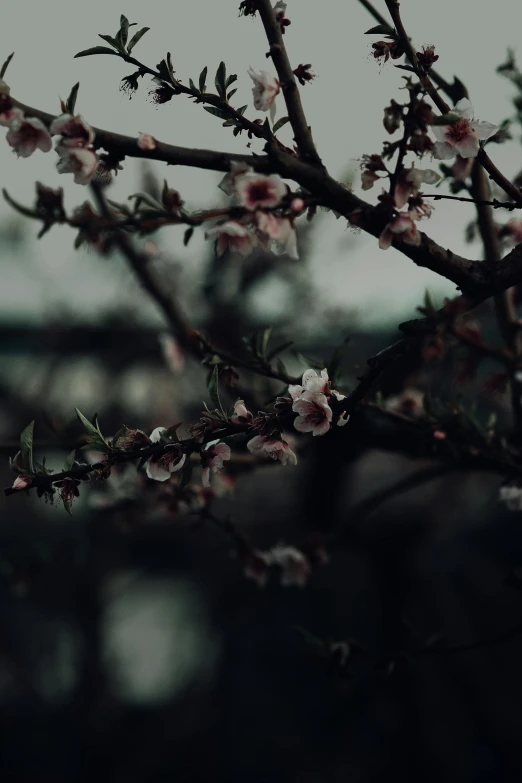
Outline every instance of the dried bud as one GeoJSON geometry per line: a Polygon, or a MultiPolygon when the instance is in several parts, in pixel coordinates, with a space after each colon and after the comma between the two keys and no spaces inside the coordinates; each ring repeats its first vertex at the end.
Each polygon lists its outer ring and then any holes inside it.
{"type": "Polygon", "coordinates": [[[386,107],[384,111],[384,116],[383,123],[386,130],[389,134],[395,133],[399,128],[401,123],[403,111],[403,107],[394,100],[392,98],[390,106],[386,107]]]}
{"type": "Polygon", "coordinates": [[[135,429],[130,429],[124,425],[123,427],[115,437],[113,443],[113,448],[125,451],[134,451],[148,446],[152,443],[150,439],[143,430],[135,429]]]}
{"type": "Polygon", "coordinates": [[[411,137],[407,149],[415,153],[420,156],[428,152],[431,152],[434,146],[434,142],[425,134],[416,132],[411,137]]]}
{"type": "Polygon", "coordinates": [[[247,15],[255,16],[257,10],[255,0],[242,0],[239,7],[239,16],[249,16],[247,15]]]}
{"type": "Polygon", "coordinates": [[[60,220],[64,218],[65,214],[63,206],[63,189],[60,187],[54,190],[37,182],[36,185],[37,198],[36,205],[36,211],[45,219],[56,220],[60,220]]]}
{"type": "Polygon", "coordinates": [[[426,45],[422,48],[421,52],[417,52],[417,58],[419,63],[424,70],[428,71],[431,67],[439,58],[439,56],[435,54],[435,49],[434,45],[426,45]]]}
{"type": "Polygon", "coordinates": [[[434,114],[431,106],[426,101],[419,101],[414,107],[411,113],[411,117],[418,129],[424,133],[427,131],[428,127],[432,125],[434,120],[434,114]]]}
{"type": "Polygon", "coordinates": [[[311,64],[300,64],[297,68],[293,70],[293,74],[296,76],[299,81],[299,83],[303,86],[309,81],[313,80],[316,75],[310,72],[311,64]]]}

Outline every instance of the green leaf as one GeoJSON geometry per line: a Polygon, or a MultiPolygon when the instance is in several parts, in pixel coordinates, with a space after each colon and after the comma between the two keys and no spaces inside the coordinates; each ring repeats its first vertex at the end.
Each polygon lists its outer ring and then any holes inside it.
{"type": "Polygon", "coordinates": [[[233,89],[228,93],[226,97],[227,101],[230,101],[231,97],[237,92],[237,89],[233,89]]]}
{"type": "Polygon", "coordinates": [[[128,39],[129,21],[124,15],[120,15],[120,29],[117,35],[118,39],[121,43],[124,48],[126,44],[128,39]]]}
{"type": "Polygon", "coordinates": [[[287,123],[289,122],[289,118],[290,117],[286,116],[281,118],[277,121],[273,127],[273,133],[275,133],[282,127],[287,123]]]}
{"type": "Polygon", "coordinates": [[[78,410],[80,409],[75,408],[75,411],[79,419],[88,435],[93,438],[97,440],[99,439],[99,432],[97,428],[78,410]]]}
{"type": "Polygon", "coordinates": [[[206,80],[208,71],[208,67],[206,65],[201,72],[199,78],[199,88],[200,92],[205,92],[206,88],[206,80]]]}
{"type": "Polygon", "coordinates": [[[212,106],[204,106],[203,108],[208,112],[218,117],[223,120],[229,120],[230,118],[229,114],[223,110],[212,106]]]}
{"type": "Polygon", "coordinates": [[[278,372],[282,375],[286,377],[288,377],[288,373],[285,365],[279,356],[276,361],[276,367],[278,372]]]}
{"type": "Polygon", "coordinates": [[[341,344],[334,349],[332,356],[327,365],[328,374],[332,383],[335,383],[340,365],[345,354],[350,338],[347,336],[341,344]]]}
{"type": "Polygon", "coordinates": [[[63,471],[67,471],[71,470],[74,464],[76,453],[76,449],[73,449],[67,456],[62,469],[63,471]]]}
{"type": "Polygon", "coordinates": [[[415,73],[415,69],[412,67],[408,65],[402,65],[399,64],[394,66],[395,67],[404,70],[414,73],[415,73]]]}
{"type": "Polygon", "coordinates": [[[141,39],[146,32],[151,29],[148,27],[144,27],[137,31],[131,39],[127,47],[127,52],[130,54],[135,46],[141,39]]]}
{"type": "Polygon", "coordinates": [[[179,440],[177,433],[177,431],[182,424],[182,421],[168,428],[163,432],[161,436],[163,440],[178,442],[179,440]]]}
{"type": "Polygon", "coordinates": [[[209,396],[214,407],[215,408],[223,413],[223,415],[226,415],[222,406],[219,394],[219,366],[215,365],[211,376],[208,384],[208,388],[209,396]]]}
{"type": "Polygon", "coordinates": [[[160,203],[149,194],[144,192],[140,192],[127,197],[130,199],[135,199],[135,209],[137,210],[143,202],[156,211],[164,212],[164,206],[160,203]]]}
{"type": "Polygon", "coordinates": [[[267,347],[273,327],[271,326],[262,331],[260,338],[259,347],[259,351],[260,355],[264,358],[265,356],[267,347]]]}
{"type": "Polygon", "coordinates": [[[174,77],[175,72],[172,65],[171,54],[169,51],[167,54],[167,65],[171,82],[175,84],[175,75],[174,77]]]}
{"type": "Polygon", "coordinates": [[[24,467],[29,473],[33,473],[33,445],[34,423],[34,419],[22,432],[20,437],[22,460],[24,467]]]}
{"type": "Polygon", "coordinates": [[[118,53],[113,50],[103,46],[95,46],[95,47],[85,50],[79,52],[73,57],[76,58],[93,55],[103,54],[107,54],[114,55],[118,56],[118,53]]]}
{"type": "Polygon", "coordinates": [[[8,57],[2,66],[0,70],[0,78],[1,80],[4,76],[6,71],[14,55],[14,51],[8,57]]]}
{"type": "Polygon", "coordinates": [[[226,79],[226,83],[225,85],[227,89],[231,86],[230,85],[236,81],[237,81],[237,77],[238,78],[236,74],[232,74],[226,79]]]}
{"type": "Polygon", "coordinates": [[[224,98],[226,91],[226,69],[225,62],[221,61],[216,72],[215,83],[216,89],[220,97],[224,98]]]}
{"type": "Polygon", "coordinates": [[[388,35],[394,38],[396,37],[395,29],[386,24],[379,24],[366,31],[365,34],[383,34],[388,35]]]}
{"type": "Polygon", "coordinates": [[[34,218],[39,218],[39,215],[35,211],[21,205],[17,202],[13,200],[5,189],[2,189],[2,194],[5,200],[17,211],[21,214],[27,217],[34,218]]]}
{"type": "Polygon", "coordinates": [[[66,108],[68,113],[74,114],[75,107],[79,88],[80,84],[78,81],[72,88],[66,103],[66,108]]]}
{"type": "Polygon", "coordinates": [[[178,488],[180,490],[187,485],[190,481],[192,474],[193,468],[193,464],[190,458],[190,454],[188,454],[180,474],[178,488]]]}
{"type": "Polygon", "coordinates": [[[243,115],[248,106],[248,104],[237,109],[237,112],[242,115],[243,115]]]}
{"type": "Polygon", "coordinates": [[[183,246],[187,246],[194,232],[194,227],[189,227],[184,233],[183,242],[183,246]]]}
{"type": "Polygon", "coordinates": [[[196,92],[198,92],[198,90],[194,82],[190,77],[189,79],[189,85],[192,90],[196,92]]]}
{"type": "Polygon", "coordinates": [[[271,361],[277,354],[281,353],[293,345],[293,341],[289,341],[284,343],[273,349],[268,353],[266,357],[268,361],[271,361]]]}
{"type": "Polygon", "coordinates": [[[109,35],[99,34],[98,33],[98,37],[99,37],[106,41],[117,50],[120,51],[122,50],[122,46],[120,42],[115,38],[109,35]]]}

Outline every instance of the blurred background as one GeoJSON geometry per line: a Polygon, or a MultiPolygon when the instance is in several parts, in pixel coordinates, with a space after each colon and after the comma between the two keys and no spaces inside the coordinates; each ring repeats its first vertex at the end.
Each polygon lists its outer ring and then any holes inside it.
{"type": "MultiPolygon", "coordinates": [[[[390,771],[408,780],[479,782],[520,780],[522,725],[519,624],[522,608],[517,570],[522,552],[520,518],[497,504],[500,477],[484,473],[438,473],[430,444],[377,412],[364,410],[348,426],[319,439],[292,437],[298,466],[253,465],[241,444],[225,473],[215,477],[212,494],[203,497],[198,474],[179,499],[175,479],[166,486],[148,481],[131,466],[115,471],[107,483],[84,488],[69,517],[61,506],[21,494],[0,500],[0,772],[6,781],[102,781],[134,783],[211,780],[232,783],[376,781],[390,771]],[[329,562],[314,567],[307,588],[283,587],[273,574],[264,589],[248,578],[220,520],[228,520],[257,548],[266,550],[281,541],[307,551],[325,547],[329,562]],[[420,471],[423,477],[387,499],[385,489],[420,471]],[[197,513],[209,500],[215,520],[197,513]]],[[[73,408],[98,416],[109,437],[123,424],[147,431],[183,420],[182,432],[199,419],[209,369],[164,352],[166,325],[117,253],[102,257],[84,247],[75,252],[73,231],[57,227],[37,241],[38,226],[0,202],[0,362],[0,473],[5,487],[14,481],[7,460],[17,452],[20,431],[34,418],[36,452],[57,469],[82,436],[73,408]]],[[[271,344],[295,342],[282,357],[290,373],[299,374],[312,362],[329,359],[346,338],[339,387],[349,393],[368,358],[400,337],[396,324],[416,316],[427,288],[436,305],[456,293],[454,286],[350,228],[321,209],[312,222],[298,221],[299,261],[257,252],[245,261],[237,256],[216,257],[200,231],[183,247],[183,228],[170,227],[140,243],[148,250],[153,268],[193,322],[221,347],[241,356],[243,336],[272,325],[271,344]]],[[[55,0],[39,5],[4,0],[0,61],[16,49],[6,77],[15,99],[53,113],[80,80],[77,110],[93,125],[134,136],[143,131],[175,144],[241,153],[248,141],[181,96],[158,108],[149,99],[146,79],[132,100],[118,86],[131,69],[111,57],[73,59],[74,53],[98,44],[97,33],[115,34],[120,13],[150,29],[133,53],[152,68],[170,51],[177,76],[187,82],[208,65],[210,82],[221,59],[238,78],[237,106],[252,102],[248,67],[270,70],[260,20],[238,17],[238,0],[149,6],[130,0],[119,8],[94,0],[86,7],[55,0]]],[[[292,63],[310,63],[317,78],[301,92],[318,148],[330,172],[361,194],[359,158],[382,150],[384,105],[403,100],[401,72],[370,57],[373,20],[357,1],[320,3],[294,0],[286,9],[292,24],[285,37],[292,63]]],[[[477,116],[497,124],[513,114],[513,89],[494,70],[518,41],[516,0],[478,6],[472,1],[401,4],[408,31],[418,45],[435,43],[440,73],[466,83],[477,116]]],[[[451,399],[464,395],[484,419],[494,410],[501,426],[509,426],[508,396],[484,387],[495,368],[486,362],[466,385],[453,382],[462,355],[427,369],[417,354],[384,379],[380,392],[387,401],[409,388],[451,399]]],[[[138,190],[157,194],[165,177],[192,210],[225,204],[219,174],[127,160],[107,195],[121,203],[138,190]]],[[[19,203],[32,204],[35,181],[63,189],[68,212],[91,196],[55,170],[53,153],[19,160],[5,143],[0,148],[0,183],[19,203]]],[[[481,258],[481,243],[465,241],[465,226],[475,218],[471,206],[440,201],[425,230],[441,244],[472,258],[481,258]]],[[[228,406],[243,395],[252,409],[283,389],[280,384],[243,373],[222,391],[228,406]]],[[[512,178],[522,169],[519,137],[492,149],[495,163],[512,178]]],[[[498,342],[490,306],[479,311],[487,338],[498,342]]],[[[289,125],[279,135],[291,146],[289,125]]],[[[248,153],[263,149],[254,138],[248,153]]]]}

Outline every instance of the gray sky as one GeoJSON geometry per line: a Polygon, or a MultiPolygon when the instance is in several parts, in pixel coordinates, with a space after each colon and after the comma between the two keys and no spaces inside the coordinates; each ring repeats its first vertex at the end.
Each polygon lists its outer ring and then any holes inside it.
{"type": "MultiPolygon", "coordinates": [[[[149,84],[147,79],[131,102],[119,89],[119,80],[132,70],[114,57],[72,58],[77,51],[102,43],[96,33],[115,34],[121,11],[133,22],[152,28],[135,48],[135,56],[152,67],[170,50],[177,76],[186,82],[207,65],[211,79],[220,60],[225,59],[228,72],[239,74],[235,105],[249,103],[248,117],[265,117],[253,109],[247,68],[274,70],[265,56],[267,46],[259,19],[238,18],[239,0],[207,0],[147,4],[133,0],[116,4],[93,0],[87,6],[65,0],[29,3],[25,0],[4,0],[0,40],[0,60],[16,50],[6,77],[15,98],[45,110],[59,113],[58,95],[65,99],[74,82],[81,81],[77,110],[92,124],[135,136],[142,130],[174,144],[239,152],[246,151],[246,136],[236,138],[214,117],[181,96],[158,109],[146,99],[149,84]]],[[[293,20],[285,38],[292,64],[311,62],[317,79],[302,89],[303,103],[320,152],[331,173],[341,178],[363,153],[380,152],[386,134],[382,126],[382,110],[392,97],[401,101],[402,74],[389,63],[382,68],[368,55],[375,37],[362,34],[375,23],[356,0],[289,0],[287,14],[293,20]]],[[[406,27],[416,44],[433,43],[440,57],[437,67],[446,78],[455,73],[467,84],[477,117],[497,124],[511,113],[509,84],[493,72],[504,59],[508,44],[516,48],[522,17],[519,0],[479,3],[475,0],[402,1],[401,8],[406,27]]],[[[374,238],[347,233],[344,221],[325,214],[315,235],[310,272],[327,303],[357,308],[365,326],[409,314],[427,286],[434,294],[451,293],[455,288],[426,270],[420,270],[395,250],[379,251],[374,238]]],[[[30,240],[31,255],[12,263],[4,259],[3,283],[0,287],[0,306],[5,314],[17,319],[44,318],[65,300],[86,318],[109,306],[125,278],[114,274],[106,262],[91,254],[72,252],[72,231],[56,228],[39,243],[30,240]]],[[[32,204],[35,180],[65,189],[68,208],[90,197],[85,188],[73,184],[71,175],[57,175],[54,153],[35,153],[30,159],[18,161],[5,142],[0,143],[0,183],[19,201],[32,204]]],[[[480,247],[464,245],[462,234],[474,211],[465,205],[437,201],[435,216],[421,225],[439,243],[471,257],[480,257],[480,247]]],[[[184,168],[155,166],[195,209],[220,202],[220,191],[214,189],[220,175],[184,168]]],[[[192,268],[201,260],[204,243],[201,232],[186,250],[181,245],[182,230],[163,235],[178,258],[192,268]]],[[[490,148],[494,161],[510,177],[522,167],[519,142],[490,148]]],[[[128,160],[112,191],[112,198],[125,200],[139,186],[139,164],[128,160]]],[[[26,222],[25,230],[34,238],[37,224],[26,222]]],[[[282,140],[290,144],[289,125],[281,133],[282,140]]],[[[262,143],[254,140],[251,151],[261,152],[262,143]]],[[[0,220],[11,210],[1,202],[0,220]]],[[[283,100],[278,98],[278,117],[284,114],[283,100]]],[[[384,0],[374,0],[385,16],[384,0]]],[[[131,280],[127,282],[129,298],[134,296],[131,280]]],[[[426,160],[422,167],[437,167],[426,160]]],[[[378,191],[367,194],[374,201],[378,191]]]]}

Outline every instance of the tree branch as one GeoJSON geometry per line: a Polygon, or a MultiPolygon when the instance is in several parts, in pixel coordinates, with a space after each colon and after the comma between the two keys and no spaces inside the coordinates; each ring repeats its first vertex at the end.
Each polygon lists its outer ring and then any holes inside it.
{"type": "Polygon", "coordinates": [[[324,166],[316,150],[310,128],[307,123],[300,97],[300,93],[287,53],[281,30],[270,0],[257,0],[257,5],[270,47],[270,55],[277,71],[288,113],[289,118],[294,134],[296,143],[302,160],[320,168],[324,170],[324,166]]]}

